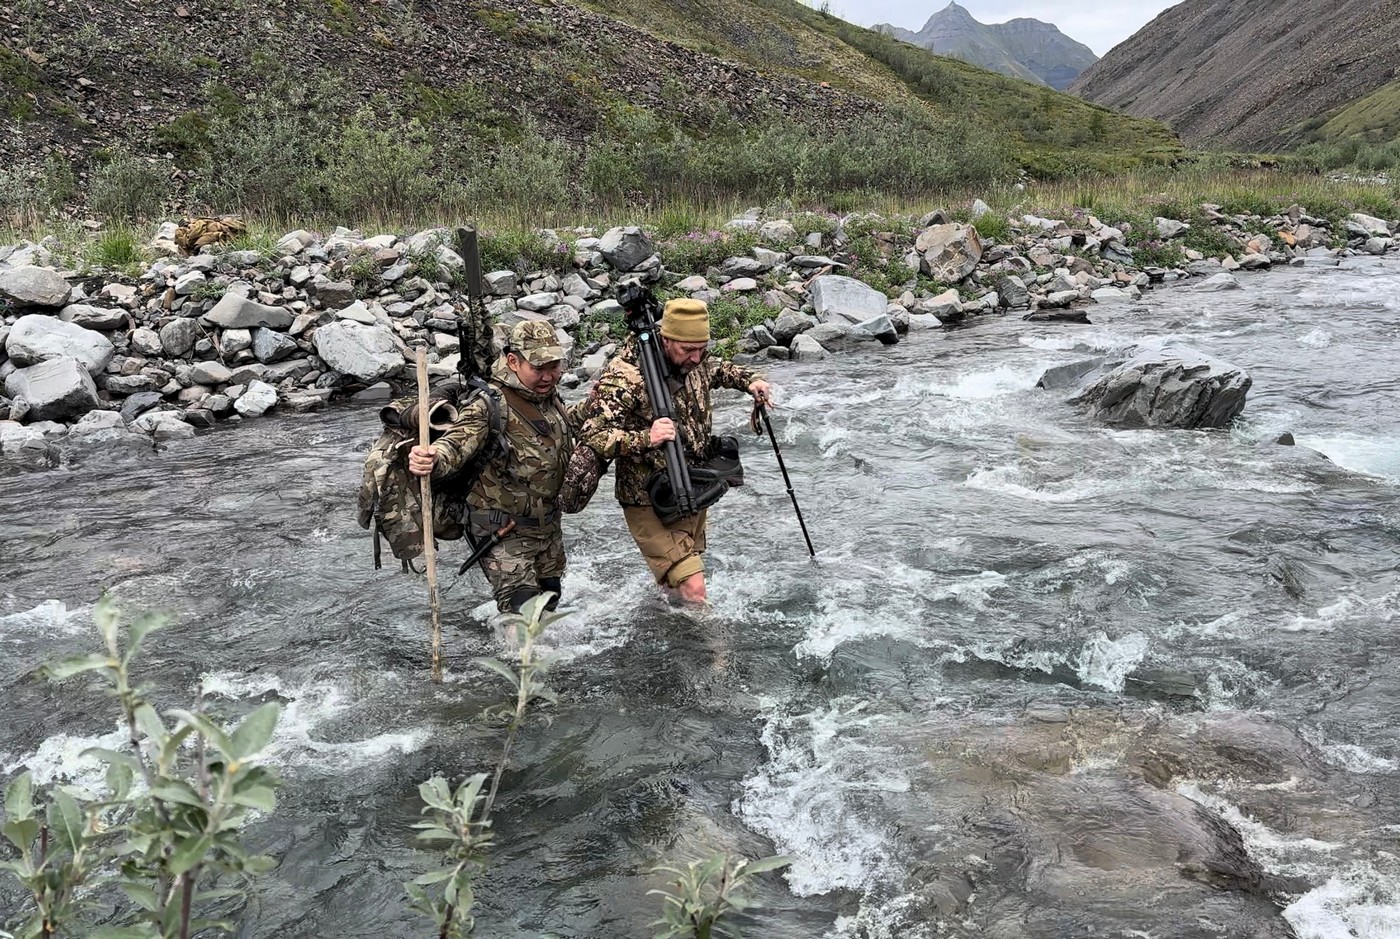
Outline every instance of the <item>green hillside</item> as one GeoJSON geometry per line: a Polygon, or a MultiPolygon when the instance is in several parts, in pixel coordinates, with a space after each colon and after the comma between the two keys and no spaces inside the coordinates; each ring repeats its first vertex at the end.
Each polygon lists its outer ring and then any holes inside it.
{"type": "Polygon", "coordinates": [[[1009,181],[1021,170],[1043,179],[1175,162],[1184,151],[1163,124],[1114,114],[1074,98],[934,54],[787,0],[594,0],[583,5],[529,0],[437,0],[432,4],[353,4],[343,0],[239,0],[210,6],[158,0],[129,7],[64,0],[21,0],[0,7],[0,105],[17,132],[0,135],[0,215],[31,216],[76,203],[102,214],[135,217],[191,210],[342,216],[510,211],[544,222],[573,208],[790,199],[830,205],[853,204],[872,195],[906,197],[1009,181]]]}
{"type": "Polygon", "coordinates": [[[784,72],[873,97],[918,100],[944,117],[971,116],[1006,135],[1014,160],[1037,177],[1047,178],[1090,171],[1118,171],[1136,166],[1169,163],[1186,155],[1174,132],[1158,121],[1128,117],[1040,85],[1014,79],[950,57],[946,57],[789,0],[586,0],[588,6],[661,37],[763,70],[784,72]]]}

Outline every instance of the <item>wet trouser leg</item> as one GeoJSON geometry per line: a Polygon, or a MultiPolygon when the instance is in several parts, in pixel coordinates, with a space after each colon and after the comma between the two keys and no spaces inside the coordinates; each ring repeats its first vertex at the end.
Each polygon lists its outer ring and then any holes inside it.
{"type": "Polygon", "coordinates": [[[502,612],[518,612],[533,596],[546,591],[556,595],[547,608],[554,609],[561,591],[565,562],[561,527],[555,525],[544,528],[517,529],[486,556],[484,565],[498,608],[502,612]]]}

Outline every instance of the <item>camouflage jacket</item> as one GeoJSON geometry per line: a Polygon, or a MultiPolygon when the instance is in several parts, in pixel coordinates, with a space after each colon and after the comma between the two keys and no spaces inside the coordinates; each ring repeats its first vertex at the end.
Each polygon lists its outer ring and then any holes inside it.
{"type": "MultiPolygon", "coordinates": [[[[650,448],[650,427],[655,419],[643,382],[635,338],[630,340],[602,373],[589,397],[578,407],[579,438],[605,459],[616,459],[616,497],[625,507],[650,505],[646,484],[652,473],[665,467],[664,448],[650,448]]],[[[698,461],[709,457],[712,428],[711,389],[726,388],[745,391],[759,376],[758,372],[709,355],[686,376],[669,375],[679,436],[690,459],[698,461]]]]}
{"type": "MultiPolygon", "coordinates": [[[[556,501],[573,445],[573,431],[563,404],[556,393],[545,399],[525,389],[501,359],[493,370],[491,384],[501,392],[498,402],[508,450],[488,463],[466,500],[476,510],[496,509],[514,516],[543,520],[556,513],[556,501]],[[535,425],[536,419],[543,422],[539,430],[535,425]]],[[[490,434],[488,404],[478,398],[461,411],[455,425],[434,443],[438,456],[433,472],[434,480],[442,479],[444,487],[452,487],[451,477],[467,465],[490,434]]]]}

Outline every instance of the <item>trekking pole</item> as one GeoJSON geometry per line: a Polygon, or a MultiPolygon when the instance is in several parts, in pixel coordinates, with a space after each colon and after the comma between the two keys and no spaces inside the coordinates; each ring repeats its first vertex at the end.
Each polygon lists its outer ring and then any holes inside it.
{"type": "MultiPolygon", "coordinates": [[[[441,634],[440,607],[436,575],[436,553],[432,487],[430,474],[419,478],[422,512],[423,543],[430,600],[431,630],[431,680],[436,683],[442,683],[441,652],[442,639],[441,634]]],[[[426,352],[425,347],[418,347],[417,352],[418,416],[419,445],[426,448],[430,445],[429,410],[429,385],[426,352]]]]}
{"type": "Polygon", "coordinates": [[[788,494],[791,500],[803,535],[811,557],[815,559],[815,552],[809,535],[776,439],[765,405],[761,402],[757,402],[755,406],[756,411],[761,417],[768,436],[772,443],[776,459],[784,480],[788,494]]]}

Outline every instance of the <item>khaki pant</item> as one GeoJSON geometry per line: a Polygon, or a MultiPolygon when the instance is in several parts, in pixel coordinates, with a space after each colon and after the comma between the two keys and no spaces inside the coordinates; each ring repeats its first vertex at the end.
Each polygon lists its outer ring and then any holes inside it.
{"type": "MultiPolygon", "coordinates": [[[[542,578],[562,578],[565,570],[565,558],[561,526],[557,523],[537,528],[517,528],[484,557],[484,568],[499,610],[505,613],[511,609],[511,601],[517,590],[524,588],[538,589],[542,578]]],[[[489,533],[474,529],[473,534],[480,539],[489,537],[489,533]]]]}
{"type": "Polygon", "coordinates": [[[650,506],[624,506],[624,517],[629,529],[656,581],[674,589],[694,575],[705,571],[702,556],[706,546],[706,527],[707,511],[680,520],[668,527],[662,524],[650,506]]]}

